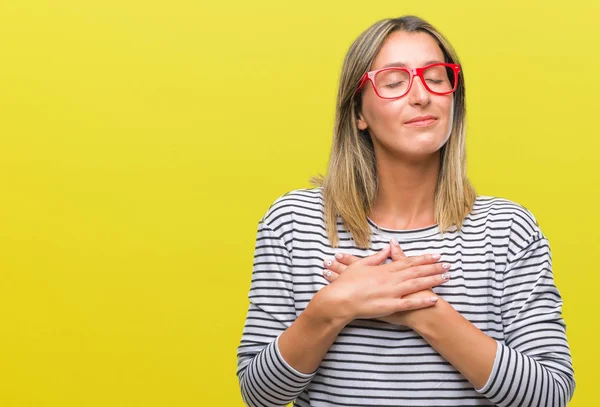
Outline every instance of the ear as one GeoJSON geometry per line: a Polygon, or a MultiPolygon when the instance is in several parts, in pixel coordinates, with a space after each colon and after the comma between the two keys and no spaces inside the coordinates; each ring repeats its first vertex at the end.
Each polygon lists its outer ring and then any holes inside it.
{"type": "Polygon", "coordinates": [[[361,113],[359,113],[359,118],[357,121],[357,126],[359,130],[366,130],[368,126],[361,113]]]}

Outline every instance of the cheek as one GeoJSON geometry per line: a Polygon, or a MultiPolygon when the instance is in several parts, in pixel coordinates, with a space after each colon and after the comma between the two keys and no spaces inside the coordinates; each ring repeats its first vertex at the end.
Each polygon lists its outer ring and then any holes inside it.
{"type": "Polygon", "coordinates": [[[401,119],[403,116],[403,111],[405,107],[405,103],[401,100],[389,101],[377,100],[365,105],[364,110],[365,118],[373,130],[379,129],[384,131],[394,129],[401,127],[401,119]]]}
{"type": "Polygon", "coordinates": [[[371,125],[375,122],[379,121],[383,113],[382,104],[378,97],[371,91],[363,97],[361,109],[363,116],[369,125],[371,125]]]}

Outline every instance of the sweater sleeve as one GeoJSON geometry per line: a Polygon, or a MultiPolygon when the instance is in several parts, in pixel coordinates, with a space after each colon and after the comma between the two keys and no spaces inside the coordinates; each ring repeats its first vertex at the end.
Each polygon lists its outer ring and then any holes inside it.
{"type": "Polygon", "coordinates": [[[531,235],[520,242],[520,248],[509,255],[503,281],[503,292],[501,303],[505,338],[504,343],[498,342],[496,357],[491,375],[484,387],[477,390],[497,406],[506,407],[520,407],[537,406],[560,407],[566,406],[573,394],[575,387],[574,374],[569,347],[566,336],[566,326],[562,318],[562,299],[553,279],[550,247],[547,240],[535,224],[531,235]]]}
{"type": "Polygon", "coordinates": [[[315,373],[307,374],[299,372],[285,362],[278,349],[278,337],[296,320],[293,292],[290,252],[280,237],[264,220],[259,223],[255,251],[251,285],[249,293],[250,304],[237,354],[238,358],[237,374],[243,401],[250,407],[264,407],[285,406],[297,398],[300,393],[307,387],[315,373]]]}

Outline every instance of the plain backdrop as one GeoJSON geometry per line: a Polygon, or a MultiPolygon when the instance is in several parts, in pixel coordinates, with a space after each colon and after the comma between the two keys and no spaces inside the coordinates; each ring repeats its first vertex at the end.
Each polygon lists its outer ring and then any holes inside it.
{"type": "Polygon", "coordinates": [[[358,34],[379,19],[413,13],[430,21],[447,36],[461,57],[467,93],[468,129],[468,173],[479,194],[509,198],[532,210],[551,244],[556,282],[562,294],[577,383],[573,407],[595,406],[597,369],[600,362],[597,346],[599,268],[596,261],[600,246],[598,213],[600,58],[598,50],[600,5],[599,1],[429,1],[425,2],[369,1],[139,1],[13,0],[0,3],[0,330],[0,406],[20,407],[31,406],[242,406],[236,376],[236,350],[245,317],[257,222],[276,198],[293,189],[309,187],[308,178],[325,171],[329,152],[338,79],[345,52],[358,34]]]}

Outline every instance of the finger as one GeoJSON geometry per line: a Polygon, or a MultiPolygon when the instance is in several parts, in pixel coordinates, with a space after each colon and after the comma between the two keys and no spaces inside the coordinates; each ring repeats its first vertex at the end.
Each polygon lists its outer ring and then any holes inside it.
{"type": "Polygon", "coordinates": [[[444,274],[432,276],[413,279],[402,282],[398,284],[399,294],[401,296],[410,294],[437,286],[442,284],[446,282],[450,279],[450,274],[446,271],[444,274]]]}
{"type": "Polygon", "coordinates": [[[401,282],[413,279],[424,277],[439,275],[447,272],[450,268],[450,263],[435,263],[433,264],[429,264],[412,267],[407,269],[401,273],[395,273],[398,282],[401,282]]]}
{"type": "Polygon", "coordinates": [[[393,261],[396,261],[406,257],[398,242],[395,238],[393,238],[390,243],[391,249],[391,256],[393,261]]]}
{"type": "Polygon", "coordinates": [[[337,261],[333,260],[324,260],[323,264],[325,268],[338,274],[340,274],[344,272],[344,271],[349,267],[337,261]]]}
{"type": "Polygon", "coordinates": [[[420,309],[430,307],[434,305],[438,302],[438,297],[434,296],[429,297],[421,298],[398,299],[397,311],[407,311],[420,309]]]}
{"type": "Polygon", "coordinates": [[[335,256],[336,261],[337,261],[347,266],[357,262],[362,259],[359,257],[348,254],[342,253],[337,253],[335,256]]]}
{"type": "Polygon", "coordinates": [[[384,266],[388,271],[397,271],[404,270],[409,268],[427,264],[433,264],[439,261],[441,257],[439,254],[425,254],[425,255],[406,257],[400,259],[384,266]]]}
{"type": "Polygon", "coordinates": [[[388,243],[385,248],[378,252],[374,254],[361,259],[356,262],[358,264],[372,266],[380,265],[382,263],[390,256],[391,248],[388,243]]]}
{"type": "Polygon", "coordinates": [[[339,276],[339,274],[327,269],[325,270],[323,270],[323,277],[330,283],[336,280],[339,276]]]}

